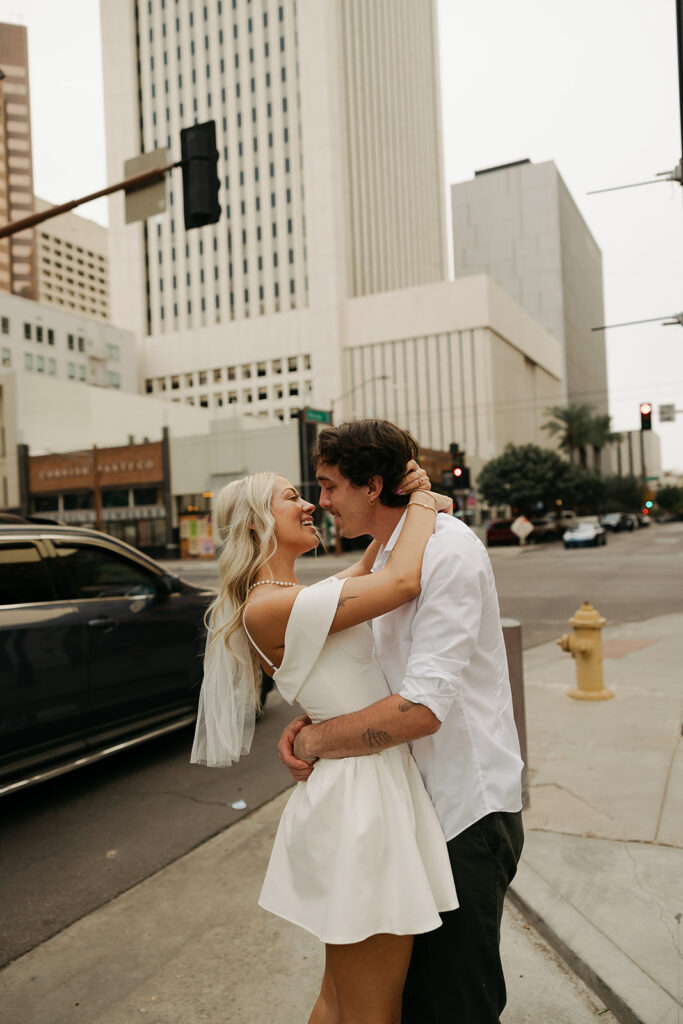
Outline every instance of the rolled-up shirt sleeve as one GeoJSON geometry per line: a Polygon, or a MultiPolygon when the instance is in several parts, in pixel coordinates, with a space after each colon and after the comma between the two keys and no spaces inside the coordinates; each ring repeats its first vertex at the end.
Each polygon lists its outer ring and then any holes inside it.
{"type": "Polygon", "coordinates": [[[482,612],[482,573],[486,570],[474,546],[474,537],[469,545],[448,545],[440,548],[438,560],[428,544],[423,565],[420,596],[412,625],[410,650],[404,678],[398,692],[405,700],[425,705],[442,723],[459,695],[463,671],[469,663],[479,636],[482,612]]]}

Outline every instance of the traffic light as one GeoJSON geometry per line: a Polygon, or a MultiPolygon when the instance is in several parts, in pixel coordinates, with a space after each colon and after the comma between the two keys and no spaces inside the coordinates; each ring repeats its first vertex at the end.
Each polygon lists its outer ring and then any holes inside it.
{"type": "Polygon", "coordinates": [[[461,465],[457,465],[452,468],[453,484],[455,490],[470,490],[470,468],[461,465]]]}
{"type": "Polygon", "coordinates": [[[183,183],[184,221],[186,230],[217,222],[220,216],[221,208],[218,202],[218,193],[220,186],[217,169],[218,163],[215,121],[204,122],[181,130],[181,156],[183,183]]]}
{"type": "Polygon", "coordinates": [[[640,404],[641,431],[651,430],[652,406],[650,402],[644,402],[640,404]]]}

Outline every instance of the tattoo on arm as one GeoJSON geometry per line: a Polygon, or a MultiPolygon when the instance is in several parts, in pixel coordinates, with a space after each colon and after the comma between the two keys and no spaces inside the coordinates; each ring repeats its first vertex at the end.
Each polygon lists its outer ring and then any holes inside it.
{"type": "Polygon", "coordinates": [[[337,608],[338,609],[342,608],[347,601],[351,600],[356,599],[358,595],[350,595],[348,596],[344,596],[340,598],[338,603],[337,608]]]}
{"type": "Polygon", "coordinates": [[[362,734],[362,738],[368,747],[376,749],[389,745],[393,742],[392,737],[385,731],[369,728],[362,734]]]}
{"type": "Polygon", "coordinates": [[[406,700],[403,700],[398,706],[398,712],[407,712],[411,710],[415,706],[414,703],[406,700]]]}

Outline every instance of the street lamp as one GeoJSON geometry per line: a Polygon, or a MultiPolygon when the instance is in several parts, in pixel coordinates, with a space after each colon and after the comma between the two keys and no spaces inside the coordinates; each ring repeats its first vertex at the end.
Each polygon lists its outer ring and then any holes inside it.
{"type": "Polygon", "coordinates": [[[335,405],[369,383],[379,380],[388,380],[390,379],[388,374],[382,374],[366,378],[346,392],[332,400],[330,404],[333,420],[334,418],[334,413],[335,405]]]}

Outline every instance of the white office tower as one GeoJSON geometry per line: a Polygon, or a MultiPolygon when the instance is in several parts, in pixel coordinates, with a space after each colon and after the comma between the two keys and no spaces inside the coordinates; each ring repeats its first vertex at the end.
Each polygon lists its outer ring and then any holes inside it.
{"type": "Polygon", "coordinates": [[[601,252],[553,161],[535,164],[527,160],[476,172],[474,179],[451,186],[455,278],[478,273],[488,273],[563,345],[565,403],[591,404],[598,412],[607,412],[607,378],[604,334],[590,330],[604,324],[604,308],[601,252]]]}
{"type": "Polygon", "coordinates": [[[222,214],[217,224],[185,232],[180,170],[167,179],[167,212],[142,224],[125,225],[122,195],[112,197],[110,212],[111,314],[113,322],[132,329],[142,340],[142,371],[149,392],[214,408],[230,404],[259,417],[285,419],[304,404],[327,407],[343,390],[344,303],[350,298],[443,280],[446,275],[436,0],[101,0],[109,181],[122,180],[125,159],[167,146],[172,160],[180,158],[180,128],[211,119],[216,120],[222,214]]]}

